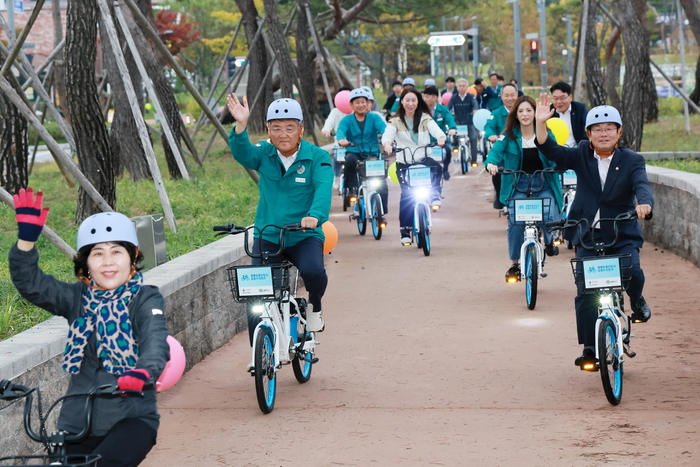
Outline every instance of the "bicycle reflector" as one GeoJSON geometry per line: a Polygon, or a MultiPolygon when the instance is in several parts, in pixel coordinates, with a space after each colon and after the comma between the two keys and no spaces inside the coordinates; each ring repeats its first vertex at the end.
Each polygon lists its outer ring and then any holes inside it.
{"type": "Polygon", "coordinates": [[[597,368],[595,363],[589,362],[588,363],[584,363],[581,367],[582,370],[589,371],[595,371],[597,368]]]}
{"type": "Polygon", "coordinates": [[[471,167],[477,167],[478,165],[478,163],[474,161],[474,162],[471,163],[471,167]]]}
{"type": "Polygon", "coordinates": [[[440,205],[436,205],[434,203],[431,207],[433,211],[438,211],[440,209],[440,205]]]}
{"type": "Polygon", "coordinates": [[[452,149],[452,152],[456,153],[459,152],[459,149],[456,147],[452,149]]]}
{"type": "Polygon", "coordinates": [[[356,195],[355,197],[354,195],[349,198],[350,202],[357,202],[358,199],[356,195]]]}
{"type": "Polygon", "coordinates": [[[516,273],[510,273],[506,275],[506,282],[509,283],[515,283],[520,281],[520,275],[516,273]]]}

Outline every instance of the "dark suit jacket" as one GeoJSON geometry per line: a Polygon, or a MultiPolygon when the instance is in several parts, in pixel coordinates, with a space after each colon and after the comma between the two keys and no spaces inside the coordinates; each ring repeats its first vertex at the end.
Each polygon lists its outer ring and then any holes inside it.
{"type": "MultiPolygon", "coordinates": [[[[588,138],[585,131],[585,124],[588,111],[583,103],[572,101],[571,104],[571,124],[574,138],[577,144],[578,143],[583,140],[587,140],[588,138]]],[[[555,110],[553,117],[561,118],[561,115],[555,110]]],[[[553,104],[550,108],[554,109],[553,104]]]]}
{"type": "MultiPolygon", "coordinates": [[[[573,169],[577,176],[577,186],[576,193],[569,216],[573,220],[588,219],[589,226],[600,208],[600,218],[613,218],[620,214],[634,210],[637,203],[653,205],[653,197],[647,177],[644,158],[639,154],[627,148],[619,148],[615,150],[604,188],[602,188],[597,163],[588,140],[583,140],[577,147],[569,148],[557,145],[553,138],[549,137],[543,145],[537,144],[538,149],[546,158],[555,162],[560,168],[573,169]]],[[[638,221],[618,222],[619,235],[616,247],[631,245],[641,249],[643,242],[643,237],[638,221]]],[[[615,238],[613,222],[603,222],[600,226],[605,242],[610,244],[615,238]]],[[[575,245],[579,245],[580,241],[577,228],[565,229],[564,237],[575,245]]],[[[591,241],[584,237],[587,244],[591,241]]],[[[585,233],[585,221],[582,225],[585,233]]]]}

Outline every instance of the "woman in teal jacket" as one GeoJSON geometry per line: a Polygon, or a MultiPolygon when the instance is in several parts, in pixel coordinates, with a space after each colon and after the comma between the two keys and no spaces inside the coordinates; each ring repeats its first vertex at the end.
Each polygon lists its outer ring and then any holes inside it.
{"type": "MultiPolygon", "coordinates": [[[[509,170],[523,170],[530,174],[537,170],[557,166],[539,152],[535,145],[535,114],[536,102],[528,96],[521,96],[515,103],[512,110],[508,115],[504,132],[498,139],[491,150],[485,162],[488,171],[494,176],[498,171],[498,164],[509,170]]],[[[554,221],[559,219],[560,206],[562,205],[562,191],[558,173],[547,173],[542,184],[540,176],[535,176],[532,181],[533,195],[539,198],[550,198],[548,221],[554,221]]],[[[500,202],[507,206],[509,198],[524,198],[527,187],[531,177],[510,174],[502,176],[500,195],[500,202]]],[[[508,242],[509,256],[512,263],[506,275],[519,275],[518,266],[520,251],[524,236],[524,226],[513,223],[510,215],[508,227],[508,242]]],[[[545,234],[546,254],[552,256],[558,254],[558,248],[552,244],[552,234],[543,228],[545,234]]]]}

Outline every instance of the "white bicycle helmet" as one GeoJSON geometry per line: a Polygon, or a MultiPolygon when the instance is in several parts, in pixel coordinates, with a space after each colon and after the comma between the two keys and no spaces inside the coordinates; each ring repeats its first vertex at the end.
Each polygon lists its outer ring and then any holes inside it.
{"type": "Polygon", "coordinates": [[[369,97],[369,100],[374,101],[373,92],[370,87],[366,86],[361,86],[363,87],[359,88],[364,90],[368,93],[369,97]]]}
{"type": "Polygon", "coordinates": [[[622,123],[620,115],[617,109],[608,105],[596,106],[588,112],[585,125],[587,131],[592,125],[602,123],[615,123],[622,127],[622,123]]]}
{"type": "Polygon", "coordinates": [[[361,88],[356,88],[351,91],[349,101],[351,102],[355,99],[360,98],[364,98],[368,100],[370,100],[370,95],[365,89],[361,88]]]}
{"type": "Polygon", "coordinates": [[[85,246],[100,243],[121,241],[128,242],[138,247],[138,241],[135,227],[132,221],[126,215],[116,212],[101,212],[93,215],[84,220],[80,225],[77,236],[77,249],[79,250],[85,246]]]}
{"type": "Polygon", "coordinates": [[[425,86],[436,86],[436,81],[433,79],[429,78],[425,80],[425,86]]]}
{"type": "Polygon", "coordinates": [[[410,85],[415,86],[415,81],[413,78],[409,77],[408,77],[404,79],[402,84],[405,86],[406,85],[410,85]]]}
{"type": "Polygon", "coordinates": [[[285,119],[296,119],[303,123],[303,114],[301,106],[296,100],[289,98],[282,98],[274,101],[269,105],[267,112],[267,121],[285,119]]]}

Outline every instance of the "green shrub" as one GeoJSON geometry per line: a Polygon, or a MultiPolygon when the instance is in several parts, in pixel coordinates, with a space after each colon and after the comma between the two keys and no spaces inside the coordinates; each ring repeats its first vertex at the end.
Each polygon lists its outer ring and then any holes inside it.
{"type": "Polygon", "coordinates": [[[663,117],[683,115],[683,99],[679,97],[658,98],[659,116],[663,117]]]}
{"type": "MultiPolygon", "coordinates": [[[[58,125],[55,121],[44,122],[44,127],[50,134],[58,143],[65,143],[66,140],[61,130],[58,125]]],[[[28,140],[31,148],[34,145],[37,138],[37,132],[35,128],[30,125],[28,132],[28,140]]],[[[40,138],[39,143],[40,145],[44,144],[40,138]]]]}

